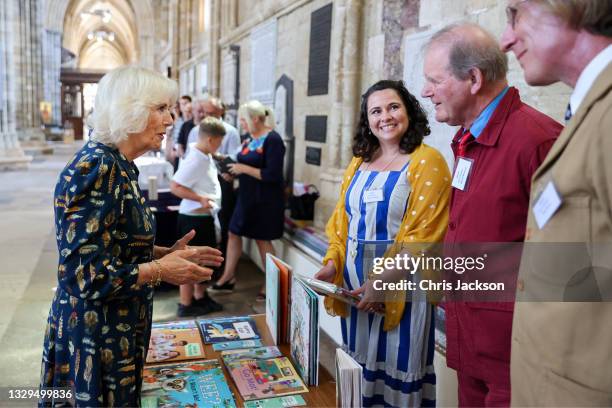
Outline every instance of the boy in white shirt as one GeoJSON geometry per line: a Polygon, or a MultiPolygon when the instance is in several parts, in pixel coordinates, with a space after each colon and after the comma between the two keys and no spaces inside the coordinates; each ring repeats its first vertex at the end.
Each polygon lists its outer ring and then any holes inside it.
{"type": "MultiPolygon", "coordinates": [[[[223,140],[225,133],[225,127],[221,121],[213,117],[208,117],[200,122],[198,140],[190,146],[190,152],[181,163],[171,182],[171,192],[181,198],[177,227],[179,237],[193,230],[197,231],[195,236],[189,244],[217,247],[215,220],[220,206],[221,196],[221,190],[216,165],[211,155],[217,151],[223,140]]],[[[208,313],[222,310],[222,306],[206,295],[204,284],[180,285],[180,301],[177,314],[180,317],[204,315],[208,313]]]]}

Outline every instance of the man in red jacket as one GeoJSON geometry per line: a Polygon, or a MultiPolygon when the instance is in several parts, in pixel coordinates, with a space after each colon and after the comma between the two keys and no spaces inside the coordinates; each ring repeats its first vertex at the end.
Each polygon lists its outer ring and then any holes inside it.
{"type": "MultiPolygon", "coordinates": [[[[454,126],[462,126],[452,141],[455,163],[449,220],[445,244],[501,242],[520,242],[524,241],[531,177],[562,130],[562,126],[547,116],[522,102],[517,89],[506,84],[507,59],[492,35],[473,23],[447,26],[435,34],[427,45],[425,51],[424,73],[426,81],[422,94],[434,103],[436,120],[454,126]]],[[[446,303],[447,364],[458,371],[459,406],[510,406],[510,350],[513,303],[505,298],[505,302],[479,302],[455,301],[446,303]]],[[[503,271],[505,281],[515,283],[518,266],[517,258],[514,263],[503,271]]]]}

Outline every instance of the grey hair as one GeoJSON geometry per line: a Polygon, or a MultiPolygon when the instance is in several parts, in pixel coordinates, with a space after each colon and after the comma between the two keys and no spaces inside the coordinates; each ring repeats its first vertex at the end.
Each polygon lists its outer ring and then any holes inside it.
{"type": "Polygon", "coordinates": [[[465,81],[470,75],[470,69],[477,68],[482,72],[484,79],[488,82],[494,82],[506,79],[508,68],[508,59],[506,54],[501,50],[495,37],[489,32],[477,24],[464,22],[448,25],[435,33],[424,48],[428,49],[433,45],[445,45],[449,47],[449,60],[448,69],[457,78],[465,81]],[[463,34],[470,29],[473,35],[463,34]]]}
{"type": "Polygon", "coordinates": [[[165,104],[171,106],[178,96],[178,88],[176,82],[167,78],[161,74],[149,69],[133,66],[124,66],[113,70],[104,75],[99,83],[94,106],[94,110],[89,120],[89,126],[93,128],[91,139],[110,145],[115,145],[127,139],[129,134],[142,132],[146,127],[152,108],[158,105],[165,104]]]}

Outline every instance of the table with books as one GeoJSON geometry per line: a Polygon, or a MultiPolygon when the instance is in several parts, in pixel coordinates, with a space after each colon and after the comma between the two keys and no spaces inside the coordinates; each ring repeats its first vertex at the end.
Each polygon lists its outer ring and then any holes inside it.
{"type": "Polygon", "coordinates": [[[301,373],[300,363],[291,357],[290,344],[280,344],[276,348],[266,322],[266,316],[262,315],[164,322],[154,323],[144,376],[141,402],[143,407],[240,407],[253,408],[302,406],[323,407],[332,407],[336,405],[336,386],[330,374],[324,369],[317,370],[316,385],[301,373]]]}

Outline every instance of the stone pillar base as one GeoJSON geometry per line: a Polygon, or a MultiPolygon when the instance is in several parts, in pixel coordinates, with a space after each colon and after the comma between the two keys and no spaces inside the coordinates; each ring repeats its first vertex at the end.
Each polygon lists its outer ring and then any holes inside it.
{"type": "Polygon", "coordinates": [[[20,170],[24,170],[28,168],[30,163],[32,160],[32,156],[26,155],[19,149],[11,149],[9,150],[0,150],[0,171],[20,170]]]}

